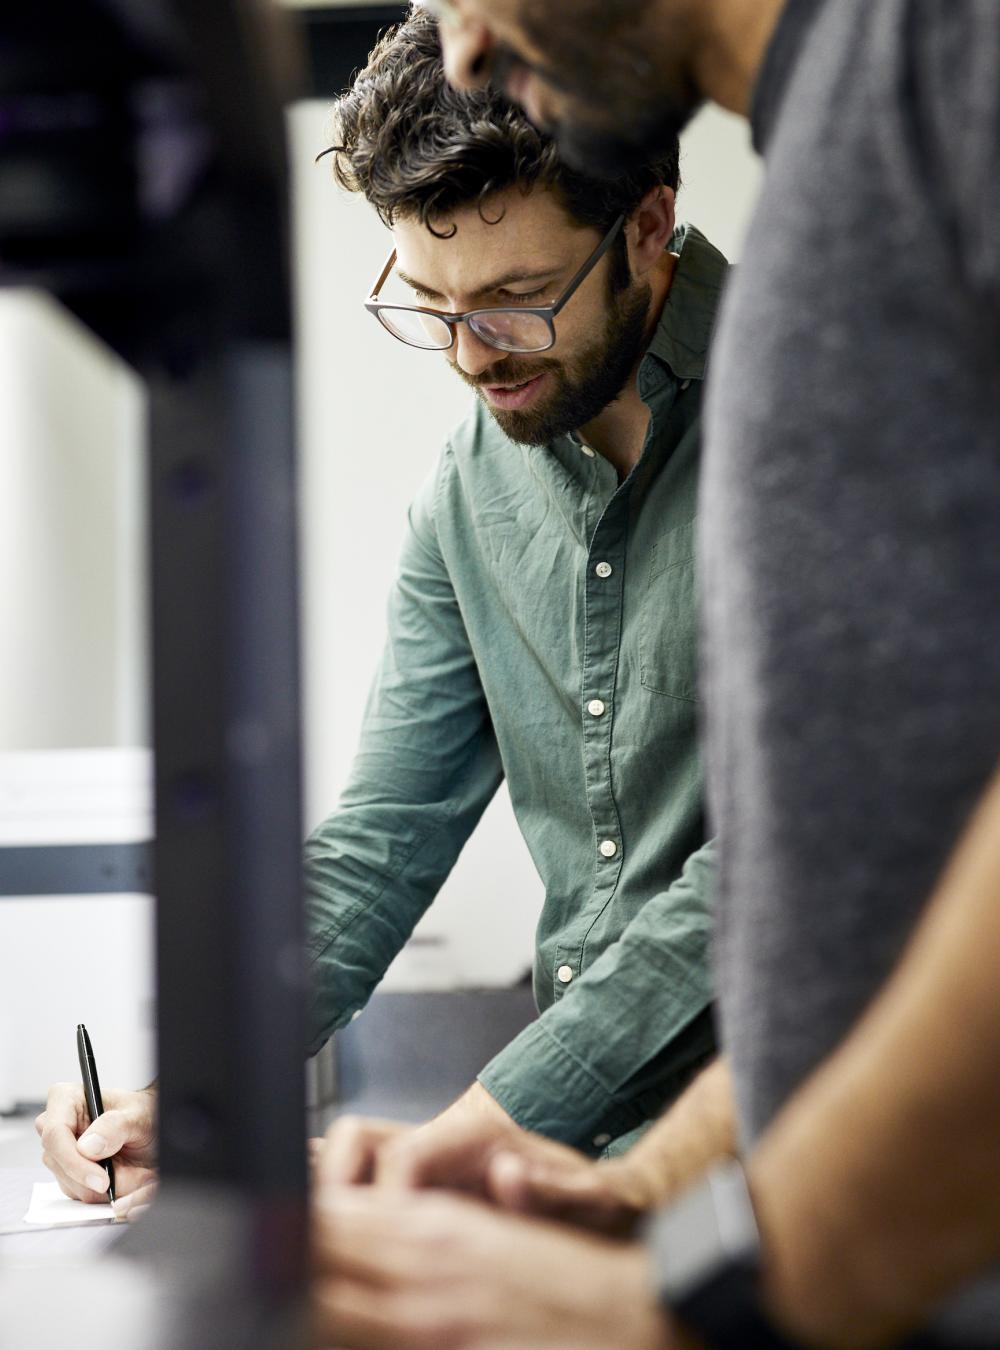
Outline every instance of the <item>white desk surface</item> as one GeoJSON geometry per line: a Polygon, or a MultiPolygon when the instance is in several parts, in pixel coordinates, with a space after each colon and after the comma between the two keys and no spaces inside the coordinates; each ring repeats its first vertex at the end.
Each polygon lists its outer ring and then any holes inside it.
{"type": "MultiPolygon", "coordinates": [[[[5,1263],[9,1260],[19,1264],[24,1260],[30,1261],[37,1257],[47,1260],[53,1257],[94,1255],[113,1244],[127,1226],[101,1225],[60,1229],[42,1229],[25,1223],[22,1232],[0,1236],[0,1262],[5,1263]]],[[[52,1180],[51,1174],[41,1164],[31,1167],[0,1167],[0,1228],[7,1228],[21,1223],[29,1202],[33,1183],[52,1180]]]]}

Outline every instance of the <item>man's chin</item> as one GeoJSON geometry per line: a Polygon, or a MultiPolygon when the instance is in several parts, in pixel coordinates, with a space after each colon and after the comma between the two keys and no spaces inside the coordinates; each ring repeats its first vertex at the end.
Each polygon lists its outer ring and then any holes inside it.
{"type": "Polygon", "coordinates": [[[484,399],[484,403],[497,425],[507,438],[517,444],[528,446],[544,446],[565,433],[555,430],[548,424],[542,424],[535,415],[504,411],[494,408],[484,399]]]}

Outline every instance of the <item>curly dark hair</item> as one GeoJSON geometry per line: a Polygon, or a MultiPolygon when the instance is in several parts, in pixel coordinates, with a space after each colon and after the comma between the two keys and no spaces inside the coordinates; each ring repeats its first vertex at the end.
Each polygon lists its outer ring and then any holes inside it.
{"type": "Polygon", "coordinates": [[[619,214],[631,214],[651,188],[662,184],[677,189],[679,182],[679,149],[676,137],[657,161],[612,179],[595,178],[571,168],[560,159],[555,141],[533,125],[521,110],[492,87],[459,93],[446,82],[436,19],[416,6],[405,20],[381,36],[367,64],[335,106],[338,141],[334,154],[335,178],[348,190],[363,193],[389,227],[398,218],[417,218],[439,237],[452,237],[456,226],[441,231],[434,225],[456,209],[476,203],[482,217],[489,196],[515,184],[526,194],[539,184],[556,193],[573,220],[606,231],[619,214]]]}

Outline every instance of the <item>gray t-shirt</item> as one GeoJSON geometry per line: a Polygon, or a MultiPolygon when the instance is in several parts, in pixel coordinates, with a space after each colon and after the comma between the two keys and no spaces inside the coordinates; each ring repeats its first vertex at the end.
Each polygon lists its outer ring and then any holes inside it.
{"type": "MultiPolygon", "coordinates": [[[[731,1054],[742,1130],[751,1143],[797,1086],[845,1035],[890,974],[976,801],[1000,758],[1000,3],[996,0],[791,0],[772,43],[755,95],[752,126],[767,163],[764,187],[738,273],[724,302],[708,398],[701,532],[710,803],[722,850],[716,964],[723,1032],[731,1054]]],[[[955,1315],[949,1345],[1000,1345],[1000,1284],[955,1315]]]]}

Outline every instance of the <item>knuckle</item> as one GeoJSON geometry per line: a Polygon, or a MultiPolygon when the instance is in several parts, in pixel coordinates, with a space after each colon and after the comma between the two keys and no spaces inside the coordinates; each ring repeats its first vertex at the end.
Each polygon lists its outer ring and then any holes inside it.
{"type": "Polygon", "coordinates": [[[336,1123],[332,1126],[333,1131],[341,1130],[345,1131],[356,1130],[364,1126],[366,1118],[358,1114],[349,1113],[340,1117],[336,1123]]]}
{"type": "Polygon", "coordinates": [[[415,1140],[412,1136],[402,1136],[385,1140],[381,1145],[380,1154],[381,1160],[395,1166],[421,1157],[420,1141],[415,1140]]]}
{"type": "Polygon", "coordinates": [[[364,1122],[361,1116],[347,1115],[340,1118],[330,1126],[326,1134],[326,1138],[328,1142],[339,1144],[352,1141],[360,1137],[364,1132],[364,1122]]]}

